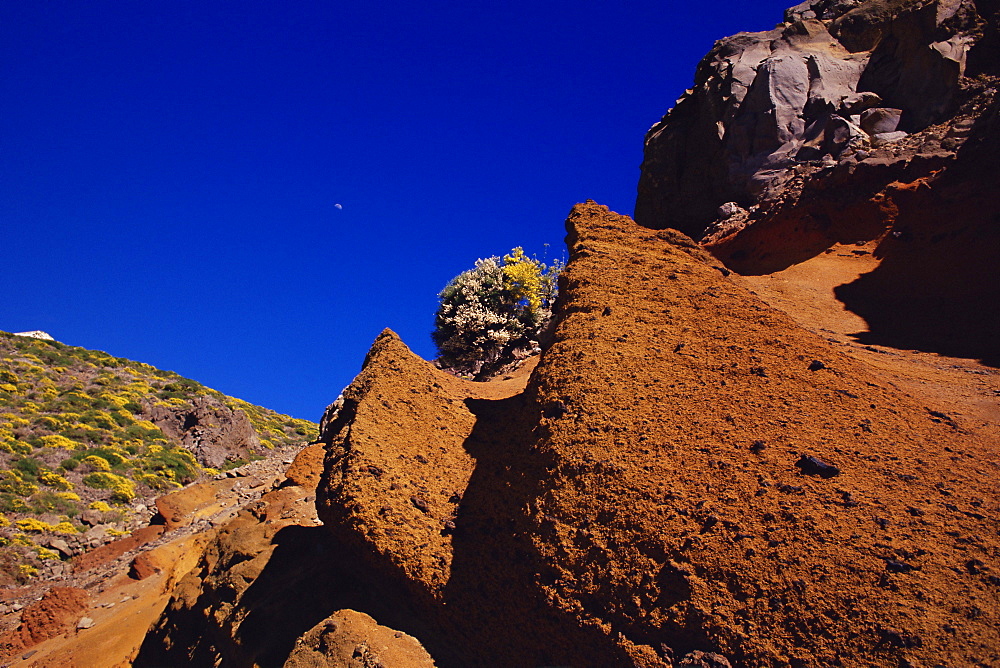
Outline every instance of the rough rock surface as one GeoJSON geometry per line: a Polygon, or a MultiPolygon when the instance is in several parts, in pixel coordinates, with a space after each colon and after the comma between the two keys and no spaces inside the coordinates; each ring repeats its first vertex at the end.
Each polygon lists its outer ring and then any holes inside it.
{"type": "MultiPolygon", "coordinates": [[[[638,223],[653,228],[673,227],[696,237],[716,230],[718,206],[732,201],[747,209],[763,204],[787,187],[788,182],[855,157],[861,161],[869,151],[899,139],[951,118],[966,95],[963,91],[967,78],[998,73],[996,4],[995,0],[812,0],[787,11],[785,21],[772,31],[740,34],[719,41],[697,68],[694,85],[647,134],[635,216],[638,223]]],[[[962,137],[953,137],[951,142],[932,151],[940,160],[952,157],[962,137]]]]}
{"type": "Polygon", "coordinates": [[[291,463],[289,476],[281,486],[263,495],[218,528],[199,565],[180,581],[163,616],[148,634],[133,664],[137,666],[191,665],[268,666],[340,666],[432,666],[415,640],[378,624],[365,615],[351,610],[377,611],[379,619],[391,618],[401,610],[364,571],[345,556],[330,534],[317,524],[314,491],[323,462],[314,448],[304,448],[291,463]]]}
{"type": "Polygon", "coordinates": [[[89,596],[85,590],[74,587],[53,587],[38,601],[24,609],[21,616],[21,623],[17,629],[0,637],[0,648],[5,656],[31,647],[47,639],[64,633],[74,627],[87,609],[89,596]]]}
{"type": "Polygon", "coordinates": [[[415,638],[380,625],[368,615],[353,610],[340,610],[324,620],[300,637],[284,666],[286,668],[375,668],[379,666],[386,668],[405,666],[409,668],[433,668],[433,661],[415,638]]]}
{"type": "Polygon", "coordinates": [[[214,468],[221,468],[227,461],[245,459],[263,450],[258,436],[246,414],[239,410],[233,410],[214,397],[200,396],[194,399],[190,408],[151,403],[144,408],[143,416],[152,422],[171,438],[180,441],[181,445],[191,451],[202,465],[214,468]]]}
{"type": "MultiPolygon", "coordinates": [[[[26,586],[0,589],[0,627],[4,640],[0,644],[0,663],[28,668],[107,666],[111,668],[130,667],[150,626],[161,616],[178,582],[198,564],[208,544],[215,540],[218,527],[231,520],[242,506],[258,502],[262,494],[280,486],[286,479],[282,472],[292,462],[297,448],[271,450],[271,457],[225,472],[218,480],[195,483],[171,494],[161,509],[170,517],[153,518],[156,523],[106,543],[103,535],[112,525],[97,525],[81,536],[46,540],[51,549],[75,555],[71,563],[51,559],[59,569],[43,571],[26,586]],[[57,617],[82,595],[82,606],[59,623],[57,617]],[[30,635],[40,640],[29,647],[21,641],[30,635]],[[40,636],[39,629],[52,631],[40,636]]],[[[313,516],[311,502],[303,504],[313,516]]],[[[169,665],[186,665],[181,661],[169,665]]]]}
{"type": "Polygon", "coordinates": [[[768,274],[809,259],[837,244],[857,244],[878,241],[874,254],[881,263],[873,271],[836,290],[845,307],[866,319],[868,331],[859,337],[865,342],[981,359],[989,364],[1000,365],[1000,310],[992,306],[1000,302],[1000,282],[988,279],[1000,268],[1000,194],[995,185],[1000,179],[1000,100],[992,88],[986,87],[946,124],[933,126],[898,143],[893,149],[876,149],[864,161],[848,160],[829,170],[789,181],[785,190],[750,216],[750,224],[706,238],[703,244],[731,268],[743,274],[768,274]],[[939,152],[940,145],[962,141],[953,159],[939,152]]]}
{"type": "Polygon", "coordinates": [[[716,665],[714,655],[735,665],[992,665],[1000,662],[997,587],[997,465],[991,445],[955,428],[725,277],[689,239],[675,233],[648,231],[594,203],[576,206],[568,221],[571,259],[563,281],[555,336],[521,394],[492,400],[471,398],[459,380],[449,386],[389,333],[379,338],[357,383],[348,390],[319,490],[319,513],[359,570],[379,583],[385,599],[399,603],[393,626],[417,636],[440,665],[716,665]]]}

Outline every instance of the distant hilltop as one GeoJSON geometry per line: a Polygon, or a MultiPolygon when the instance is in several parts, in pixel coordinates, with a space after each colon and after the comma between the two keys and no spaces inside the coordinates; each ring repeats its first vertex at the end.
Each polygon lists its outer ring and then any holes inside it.
{"type": "Polygon", "coordinates": [[[51,335],[46,332],[39,330],[30,331],[18,332],[13,335],[27,337],[51,341],[56,341],[51,335]]]}

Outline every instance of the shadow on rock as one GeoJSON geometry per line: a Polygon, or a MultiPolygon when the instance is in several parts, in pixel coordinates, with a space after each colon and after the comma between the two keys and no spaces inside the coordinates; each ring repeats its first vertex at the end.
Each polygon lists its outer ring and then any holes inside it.
{"type": "MultiPolygon", "coordinates": [[[[445,589],[446,627],[452,629],[446,642],[463,648],[461,654],[446,657],[450,665],[622,665],[627,659],[601,633],[580,625],[580,620],[553,611],[537,582],[556,579],[555,569],[543,563],[530,538],[536,529],[531,513],[553,466],[550,455],[535,447],[538,409],[530,400],[521,395],[500,401],[467,399],[465,403],[477,417],[476,426],[464,446],[476,460],[476,467],[457,512],[451,577],[445,589]]],[[[439,640],[423,639],[436,658],[445,658],[445,654],[434,651],[439,640]]]]}
{"type": "Polygon", "coordinates": [[[381,619],[422,630],[396,593],[365,577],[367,571],[341,551],[325,528],[291,525],[278,531],[272,541],[275,547],[263,570],[241,595],[225,585],[226,571],[191,584],[203,586],[197,601],[190,605],[181,597],[175,598],[163,620],[145,639],[134,666],[219,665],[278,667],[283,665],[299,637],[334,612],[346,609],[366,611],[381,619]],[[221,627],[216,626],[211,613],[227,603],[233,605],[221,627]]]}

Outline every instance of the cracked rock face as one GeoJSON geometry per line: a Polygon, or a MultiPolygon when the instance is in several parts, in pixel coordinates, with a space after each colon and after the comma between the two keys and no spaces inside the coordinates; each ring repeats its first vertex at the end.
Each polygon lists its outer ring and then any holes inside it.
{"type": "Polygon", "coordinates": [[[263,449],[260,440],[247,415],[238,409],[234,411],[215,398],[202,396],[194,399],[190,408],[151,404],[144,409],[144,416],[163,431],[168,436],[179,441],[181,445],[191,451],[202,465],[215,468],[221,467],[229,460],[245,459],[263,449]]]}
{"type": "Polygon", "coordinates": [[[647,134],[634,218],[642,225],[654,228],[674,227],[698,239],[715,219],[719,206],[731,201],[745,208],[774,196],[791,177],[794,166],[834,164],[845,155],[869,148],[873,142],[893,142],[954,114],[960,79],[966,74],[971,51],[981,42],[988,43],[993,36],[973,0],[813,0],[787,10],[785,23],[768,32],[742,33],[719,41],[697,68],[695,84],[647,134]]]}

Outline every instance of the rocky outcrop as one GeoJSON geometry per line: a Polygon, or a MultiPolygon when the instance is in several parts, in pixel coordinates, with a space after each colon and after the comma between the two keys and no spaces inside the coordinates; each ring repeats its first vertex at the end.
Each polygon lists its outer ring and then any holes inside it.
{"type": "MultiPolygon", "coordinates": [[[[134,662],[134,666],[193,665],[266,666],[374,666],[379,664],[414,668],[433,664],[414,639],[379,624],[358,610],[371,611],[384,621],[406,613],[363,569],[349,559],[327,531],[318,526],[314,494],[323,461],[315,447],[303,449],[294,460],[283,483],[246,506],[230,520],[219,525],[199,564],[178,583],[165,613],[148,634],[134,662]]],[[[136,576],[158,565],[132,562],[136,576]]]]}
{"type": "Polygon", "coordinates": [[[814,665],[989,664],[1000,662],[994,525],[999,511],[987,470],[997,470],[990,447],[947,423],[738,286],[692,241],[672,231],[652,232],[593,203],[576,206],[568,221],[571,260],[562,281],[555,335],[522,393],[489,398],[473,396],[475,384],[448,378],[412,354],[391,332],[379,336],[356,383],[345,391],[318,491],[319,512],[340,553],[379,588],[379,601],[393,601],[392,626],[417,637],[440,665],[814,665]]]}
{"type": "MultiPolygon", "coordinates": [[[[782,25],[769,32],[743,33],[719,41],[697,68],[695,84],[647,134],[635,216],[638,223],[653,228],[673,227],[693,236],[731,231],[746,224],[746,220],[730,221],[731,214],[719,208],[730,202],[752,213],[751,219],[767,215],[770,201],[782,195],[816,173],[863,163],[862,172],[884,185],[896,179],[877,161],[897,156],[893,145],[910,135],[950,119],[969,96],[969,78],[997,73],[996,3],[986,0],[814,0],[789,9],[782,25]],[[868,162],[872,150],[887,146],[886,154],[868,162]]],[[[953,158],[967,127],[947,136],[948,141],[910,142],[909,156],[928,154],[926,160],[904,160],[907,169],[923,177],[953,158]]],[[[878,184],[867,184],[874,193],[878,184]]]]}
{"type": "Polygon", "coordinates": [[[297,640],[295,646],[283,668],[375,668],[379,666],[406,668],[434,668],[434,662],[415,638],[380,625],[368,615],[353,610],[341,610],[321,622],[297,640]]]}
{"type": "Polygon", "coordinates": [[[261,441],[244,411],[233,410],[214,397],[208,396],[198,396],[191,399],[191,406],[173,406],[162,403],[149,403],[143,410],[143,416],[157,426],[170,438],[180,442],[181,446],[191,451],[203,466],[219,468],[225,465],[227,461],[244,460],[262,451],[261,441]]]}

